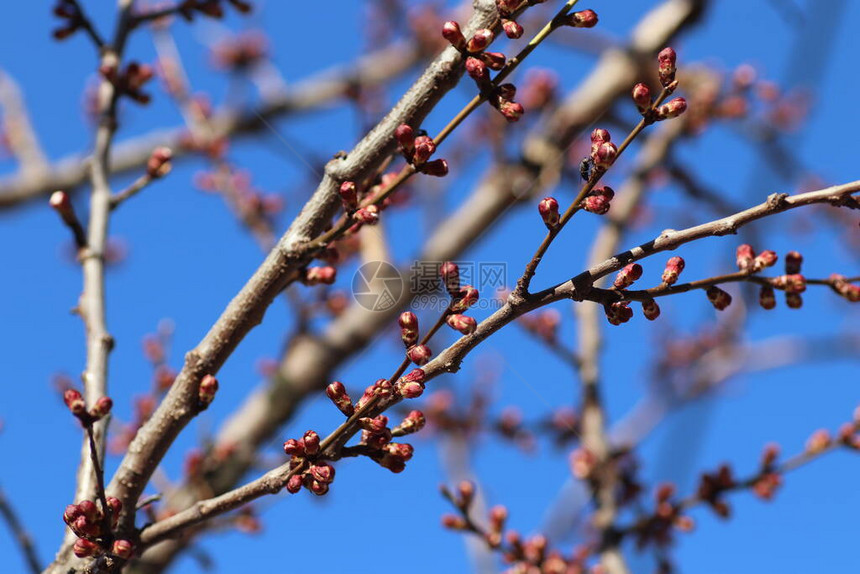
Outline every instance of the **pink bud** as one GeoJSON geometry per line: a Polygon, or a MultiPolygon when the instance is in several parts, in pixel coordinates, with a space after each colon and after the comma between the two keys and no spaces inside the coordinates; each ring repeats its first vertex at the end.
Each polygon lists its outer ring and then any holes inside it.
{"type": "Polygon", "coordinates": [[[592,131],[590,136],[593,146],[612,141],[611,140],[611,136],[607,129],[597,128],[592,131]]]}
{"type": "Polygon", "coordinates": [[[326,387],[326,394],[329,398],[342,413],[347,416],[351,416],[354,412],[354,408],[351,399],[347,393],[344,385],[338,381],[334,381],[326,387]]]}
{"type": "Polygon", "coordinates": [[[629,307],[629,301],[614,302],[610,305],[605,305],[604,308],[605,314],[609,323],[616,326],[627,322],[633,317],[633,311],[629,307]]]}
{"type": "Polygon", "coordinates": [[[748,271],[753,270],[755,258],[755,253],[751,245],[743,244],[736,249],[736,260],[737,266],[740,271],[748,271]]]}
{"type": "Polygon", "coordinates": [[[329,490],[329,485],[312,479],[308,485],[308,489],[315,495],[320,496],[326,495],[329,490]]]}
{"type": "Polygon", "coordinates": [[[98,420],[109,414],[113,405],[112,400],[108,397],[104,396],[99,398],[94,406],[90,411],[90,415],[94,420],[98,420]]]}
{"type": "Polygon", "coordinates": [[[449,261],[444,263],[440,266],[440,275],[447,291],[452,294],[458,293],[460,288],[459,271],[459,267],[454,263],[449,261]]]}
{"type": "Polygon", "coordinates": [[[399,143],[401,150],[408,154],[412,153],[414,149],[414,130],[408,124],[401,124],[394,130],[395,138],[399,143]]]}
{"type": "Polygon", "coordinates": [[[413,156],[413,162],[416,164],[420,164],[425,162],[436,152],[436,145],[432,138],[428,136],[419,136],[415,138],[414,143],[415,148],[413,156]]]}
{"type": "Polygon", "coordinates": [[[86,411],[86,404],[80,392],[71,388],[64,391],[64,402],[71,412],[76,416],[83,415],[86,411]]]}
{"type": "Polygon", "coordinates": [[[676,67],[676,53],[672,48],[667,47],[658,54],[658,73],[661,84],[665,87],[669,86],[675,79],[676,67]]]}
{"type": "Polygon", "coordinates": [[[472,317],[460,314],[454,314],[448,316],[446,320],[447,324],[453,329],[465,335],[469,335],[475,331],[477,326],[476,320],[472,317]]]}
{"type": "Polygon", "coordinates": [[[414,382],[423,382],[426,377],[424,370],[419,368],[415,368],[409,373],[403,377],[403,380],[414,382]]]}
{"type": "Polygon", "coordinates": [[[661,279],[667,285],[671,285],[675,284],[680,274],[683,270],[685,266],[685,262],[684,259],[678,256],[674,256],[668,260],[661,279]]]}
{"type": "Polygon", "coordinates": [[[499,110],[508,122],[515,122],[519,120],[524,113],[524,109],[522,105],[516,102],[502,101],[499,105],[499,110]]]}
{"type": "Polygon", "coordinates": [[[680,116],[686,111],[687,103],[685,99],[681,97],[678,97],[661,106],[657,109],[656,116],[658,120],[672,119],[680,116]]]}
{"type": "Polygon", "coordinates": [[[63,191],[56,191],[52,193],[49,202],[51,207],[57,211],[64,220],[75,217],[74,216],[73,210],[69,195],[63,191]]]}
{"type": "Polygon", "coordinates": [[[206,374],[200,382],[198,389],[198,400],[204,405],[209,405],[214,400],[218,387],[218,382],[216,378],[210,374],[206,374]]]}
{"type": "Polygon", "coordinates": [[[295,439],[289,439],[284,442],[283,449],[288,456],[295,457],[305,456],[305,448],[303,442],[295,439]]]}
{"type": "Polygon", "coordinates": [[[353,213],[353,218],[361,224],[374,225],[379,222],[379,208],[375,205],[370,205],[365,208],[360,208],[353,213]]]}
{"type": "Polygon", "coordinates": [[[492,31],[488,29],[481,29],[476,31],[472,38],[466,43],[466,49],[468,52],[475,53],[485,50],[492,42],[494,38],[494,35],[492,31]]]}
{"type": "Polygon", "coordinates": [[[778,257],[774,251],[770,250],[766,250],[757,255],[754,261],[754,269],[758,271],[765,268],[771,267],[776,264],[778,257]]]}
{"type": "Polygon", "coordinates": [[[72,525],[78,517],[82,516],[83,514],[78,505],[71,504],[66,507],[64,512],[63,517],[64,522],[68,525],[72,525]]]}
{"type": "Polygon", "coordinates": [[[660,309],[658,303],[653,299],[648,299],[644,301],[643,300],[642,305],[643,315],[649,320],[654,320],[659,317],[660,313],[660,309]]]}
{"type": "Polygon", "coordinates": [[[557,200],[551,197],[546,197],[539,203],[538,208],[540,214],[547,228],[552,229],[558,225],[560,217],[559,212],[559,206],[557,200]]]}
{"type": "Polygon", "coordinates": [[[427,363],[432,356],[431,350],[425,345],[416,345],[409,348],[407,352],[407,356],[409,360],[418,365],[423,365],[427,363]]]}
{"type": "Polygon", "coordinates": [[[165,147],[157,147],[152,153],[147,163],[146,171],[148,176],[153,179],[162,177],[168,174],[171,170],[171,165],[170,161],[172,157],[172,149],[165,147]]]}
{"type": "Polygon", "coordinates": [[[477,302],[479,298],[479,293],[477,289],[471,286],[465,286],[461,288],[455,301],[451,306],[451,310],[456,313],[460,313],[469,308],[477,302]]]}
{"type": "Polygon", "coordinates": [[[832,439],[829,432],[825,429],[819,429],[811,435],[806,444],[806,451],[811,454],[819,454],[828,448],[832,444],[832,439]]]}
{"type": "Polygon", "coordinates": [[[335,468],[328,463],[322,462],[311,466],[308,472],[313,478],[315,480],[321,483],[328,484],[333,482],[335,475],[335,468]]]}
{"type": "Polygon", "coordinates": [[[612,142],[608,142],[599,145],[596,150],[592,154],[592,159],[596,167],[605,169],[613,164],[617,156],[617,147],[612,142]]]}
{"type": "Polygon", "coordinates": [[[472,77],[479,85],[483,83],[489,82],[489,72],[485,63],[480,59],[473,57],[466,58],[465,67],[466,71],[470,77],[472,77]]]}
{"type": "Polygon", "coordinates": [[[329,266],[324,266],[322,267],[310,267],[305,270],[304,280],[303,282],[307,285],[315,285],[324,284],[329,285],[334,283],[336,279],[336,268],[329,266]]]}
{"type": "Polygon", "coordinates": [[[803,300],[800,294],[795,292],[786,292],[785,299],[787,307],[793,309],[797,309],[801,308],[803,304],[803,300]]]}
{"type": "Polygon", "coordinates": [[[519,24],[515,21],[511,20],[503,19],[502,24],[503,29],[507,37],[511,39],[517,39],[521,37],[524,32],[524,28],[519,24]]]}
{"type": "Polygon", "coordinates": [[[395,386],[397,392],[403,399],[412,399],[420,397],[423,393],[424,389],[423,383],[414,381],[409,381],[404,378],[403,377],[395,386]]]}
{"type": "Polygon", "coordinates": [[[425,426],[426,422],[424,414],[418,410],[412,410],[403,420],[400,424],[391,431],[394,436],[401,436],[415,433],[420,431],[425,426]]]}
{"type": "Polygon", "coordinates": [[[632,90],[632,98],[637,107],[640,112],[643,112],[650,109],[652,103],[650,87],[643,83],[637,83],[632,90]]]}
{"type": "Polygon", "coordinates": [[[303,484],[303,480],[301,476],[297,474],[293,474],[287,481],[286,489],[289,493],[293,494],[298,493],[301,489],[303,484]]]}
{"type": "Polygon", "coordinates": [[[464,49],[466,42],[459,25],[456,21],[448,21],[443,25],[442,36],[453,46],[459,50],[464,49]]]}
{"type": "Polygon", "coordinates": [[[631,263],[624,267],[617,275],[614,282],[614,287],[617,289],[623,289],[631,285],[642,276],[643,268],[637,263],[631,263]]]}
{"type": "Polygon", "coordinates": [[[610,208],[610,204],[611,200],[614,196],[614,191],[608,186],[604,186],[606,187],[594,189],[585,199],[582,204],[584,210],[600,215],[607,213],[610,208]]]}
{"type": "Polygon", "coordinates": [[[711,286],[707,288],[706,293],[708,299],[714,307],[716,309],[721,311],[726,309],[731,303],[732,297],[725,291],[716,286],[711,286]]]}
{"type": "Polygon", "coordinates": [[[319,452],[320,442],[320,438],[318,434],[312,430],[308,430],[304,435],[302,440],[304,441],[304,449],[307,454],[313,456],[319,452]]]}
{"type": "Polygon", "coordinates": [[[581,28],[590,28],[595,26],[598,22],[598,15],[592,10],[584,10],[569,14],[565,21],[565,25],[581,28]]]}
{"type": "Polygon", "coordinates": [[[358,205],[358,199],[356,186],[354,182],[351,181],[347,181],[342,183],[339,189],[339,193],[345,209],[349,211],[352,211],[356,209],[358,205]]]}

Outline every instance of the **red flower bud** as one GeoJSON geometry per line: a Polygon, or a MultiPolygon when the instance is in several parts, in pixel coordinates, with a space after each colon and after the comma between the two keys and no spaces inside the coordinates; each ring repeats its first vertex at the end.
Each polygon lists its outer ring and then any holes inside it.
{"type": "Polygon", "coordinates": [[[358,199],[356,186],[354,182],[350,181],[347,181],[342,183],[339,189],[339,193],[343,203],[344,207],[347,211],[352,211],[356,209],[358,205],[358,199]]]}
{"type": "Polygon", "coordinates": [[[440,275],[447,291],[451,294],[455,294],[459,293],[460,286],[459,275],[459,267],[454,263],[449,261],[444,263],[440,267],[440,275]]]}
{"type": "Polygon", "coordinates": [[[333,284],[336,279],[336,268],[329,266],[325,266],[323,267],[311,267],[306,269],[303,280],[304,284],[309,285],[315,285],[324,284],[328,285],[333,284]]]}
{"type": "Polygon", "coordinates": [[[662,120],[675,118],[680,116],[686,111],[687,103],[685,99],[681,97],[678,97],[661,106],[657,109],[656,116],[657,120],[662,120]]]}
{"type": "Polygon", "coordinates": [[[301,489],[303,485],[303,480],[301,476],[296,473],[289,478],[287,482],[286,489],[289,493],[293,494],[298,493],[301,489]]]}
{"type": "Polygon", "coordinates": [[[611,136],[607,129],[597,128],[592,131],[590,138],[593,146],[596,146],[600,144],[610,142],[611,140],[611,136]]]}
{"type": "Polygon", "coordinates": [[[524,107],[519,103],[507,101],[502,101],[499,105],[499,110],[508,122],[515,122],[519,120],[524,113],[524,107]]]}
{"type": "Polygon", "coordinates": [[[422,412],[418,410],[413,410],[405,417],[401,423],[392,430],[392,436],[401,436],[415,433],[420,431],[426,425],[426,419],[422,412]]]}
{"type": "Polygon", "coordinates": [[[415,151],[414,149],[413,162],[416,164],[421,164],[428,160],[436,151],[436,145],[432,138],[428,136],[417,136],[414,141],[415,151]]]}
{"type": "Polygon", "coordinates": [[[617,275],[614,282],[614,287],[617,289],[623,289],[631,285],[642,276],[643,268],[637,263],[631,263],[624,267],[617,275]]]}
{"type": "Polygon", "coordinates": [[[402,378],[396,383],[395,387],[398,394],[405,399],[412,399],[420,397],[423,393],[424,389],[424,384],[420,382],[407,380],[406,378],[402,378]]]}
{"type": "Polygon", "coordinates": [[[613,164],[617,156],[617,147],[612,142],[607,142],[599,145],[592,153],[592,159],[595,166],[605,169],[613,164]]]}
{"type": "Polygon", "coordinates": [[[460,313],[469,308],[477,302],[479,297],[479,293],[477,289],[471,286],[465,286],[461,288],[455,301],[451,306],[451,310],[456,313],[460,313]]]}
{"type": "Polygon", "coordinates": [[[149,177],[154,179],[162,177],[166,175],[170,172],[172,167],[170,161],[172,157],[172,149],[165,147],[157,147],[152,153],[147,163],[146,172],[149,177]]]}
{"type": "Polygon", "coordinates": [[[569,14],[565,21],[565,25],[581,28],[590,28],[595,26],[598,22],[598,15],[592,10],[584,10],[569,14]]]}
{"type": "Polygon", "coordinates": [[[743,244],[736,249],[736,262],[737,266],[740,271],[751,271],[754,267],[755,253],[751,245],[743,244]]]}
{"type": "Polygon", "coordinates": [[[326,395],[344,415],[351,416],[354,412],[354,408],[351,399],[347,393],[344,385],[338,381],[334,381],[326,387],[326,395]]]}
{"type": "Polygon", "coordinates": [[[671,285],[675,284],[680,274],[683,270],[685,266],[685,261],[680,256],[674,256],[668,260],[661,279],[667,285],[671,285]]]}
{"type": "Polygon", "coordinates": [[[614,191],[608,186],[604,186],[606,187],[594,189],[584,200],[582,204],[583,210],[600,215],[607,213],[610,208],[610,204],[611,200],[614,196],[614,191]]]}
{"type": "Polygon", "coordinates": [[[475,331],[477,326],[476,320],[472,317],[460,314],[454,314],[448,316],[446,320],[447,324],[453,329],[465,335],[469,335],[475,331]]]}
{"type": "Polygon", "coordinates": [[[375,205],[370,205],[365,208],[361,208],[355,211],[353,218],[361,224],[374,225],[379,222],[379,208],[375,205]]]}
{"type": "Polygon", "coordinates": [[[538,209],[543,221],[548,229],[553,229],[558,225],[560,217],[559,212],[559,206],[557,200],[551,197],[546,197],[538,204],[538,209]]]}
{"type": "Polygon", "coordinates": [[[507,61],[505,55],[500,52],[483,52],[478,56],[486,65],[488,69],[496,71],[503,69],[507,61]]]}
{"type": "Polygon", "coordinates": [[[305,448],[303,442],[295,439],[289,439],[284,442],[283,449],[288,456],[295,457],[305,456],[305,448]]]}
{"type": "Polygon", "coordinates": [[[492,43],[494,36],[492,30],[486,29],[481,29],[476,31],[471,39],[466,43],[466,49],[468,52],[475,53],[483,51],[492,43]]]}
{"type": "Polygon", "coordinates": [[[100,552],[101,550],[99,545],[83,538],[80,538],[75,541],[73,548],[73,552],[77,557],[82,558],[92,556],[100,552]]]}
{"type": "Polygon", "coordinates": [[[443,177],[447,175],[449,170],[447,161],[444,159],[437,159],[435,160],[429,161],[419,166],[419,171],[424,174],[436,177],[443,177]]]}
{"type": "Polygon", "coordinates": [[[320,442],[320,437],[314,430],[310,430],[305,433],[303,437],[304,447],[305,453],[312,456],[319,452],[320,442]]]}
{"type": "Polygon", "coordinates": [[[410,125],[402,124],[395,129],[395,138],[398,142],[402,151],[407,154],[412,154],[414,147],[414,131],[410,125]]]}
{"type": "Polygon", "coordinates": [[[652,103],[650,87],[643,83],[637,83],[632,90],[632,98],[637,107],[640,112],[644,112],[651,108],[652,103]]]}
{"type": "Polygon", "coordinates": [[[112,400],[108,397],[104,396],[99,398],[94,406],[89,413],[94,420],[98,420],[109,414],[113,405],[112,400]]]}
{"type": "Polygon", "coordinates": [[[111,548],[111,553],[123,559],[129,559],[133,554],[133,544],[127,540],[121,539],[119,540],[115,540],[111,548]]]}
{"type": "Polygon", "coordinates": [[[489,82],[489,72],[485,63],[480,59],[473,57],[466,58],[465,68],[467,73],[471,77],[480,85],[489,82]]]}
{"type": "Polygon", "coordinates": [[[86,411],[86,404],[80,392],[71,388],[64,391],[64,402],[71,412],[76,416],[82,416],[86,411]]]}
{"type": "Polygon", "coordinates": [[[658,54],[658,73],[661,84],[665,87],[669,86],[675,80],[676,66],[676,53],[672,48],[667,47],[658,54]]]}
{"type": "Polygon", "coordinates": [[[642,305],[643,315],[649,320],[654,320],[659,317],[660,313],[660,309],[658,303],[653,299],[648,299],[644,301],[643,300],[642,305]]]}
{"type": "Polygon", "coordinates": [[[207,373],[200,382],[198,389],[198,400],[204,405],[209,405],[214,400],[218,387],[218,380],[213,376],[207,373]]]}
{"type": "Polygon", "coordinates": [[[772,267],[777,262],[778,258],[777,254],[771,250],[766,250],[757,255],[754,261],[754,269],[757,271],[761,270],[765,268],[772,267]]]}
{"type": "Polygon", "coordinates": [[[773,287],[769,285],[762,285],[759,295],[759,303],[762,308],[766,310],[770,310],[776,307],[776,302],[775,293],[773,287]]]}
{"type": "Polygon", "coordinates": [[[335,475],[335,468],[328,463],[322,462],[321,463],[317,463],[311,466],[308,472],[313,478],[315,480],[321,483],[328,484],[333,482],[335,475]]]}
{"type": "Polygon", "coordinates": [[[633,311],[629,307],[629,301],[623,301],[621,302],[617,302],[604,306],[605,314],[609,323],[616,326],[627,322],[633,317],[633,311]]]}
{"type": "Polygon", "coordinates": [[[416,345],[409,348],[407,352],[407,356],[409,360],[418,365],[423,365],[427,363],[432,356],[431,350],[425,345],[416,345]]]}
{"type": "Polygon", "coordinates": [[[524,32],[524,28],[520,24],[515,21],[511,20],[503,19],[502,24],[503,29],[507,37],[511,39],[517,39],[521,37],[524,32]]]}
{"type": "Polygon", "coordinates": [[[786,274],[800,274],[803,260],[803,256],[797,251],[789,251],[785,257],[785,268],[786,274]]]}
{"type": "Polygon", "coordinates": [[[459,25],[456,21],[448,21],[443,25],[442,32],[442,36],[453,46],[458,50],[462,50],[465,48],[466,42],[459,25]]]}
{"type": "Polygon", "coordinates": [[[785,299],[787,307],[793,309],[798,309],[802,307],[803,303],[803,299],[799,293],[791,292],[786,292],[785,299]]]}

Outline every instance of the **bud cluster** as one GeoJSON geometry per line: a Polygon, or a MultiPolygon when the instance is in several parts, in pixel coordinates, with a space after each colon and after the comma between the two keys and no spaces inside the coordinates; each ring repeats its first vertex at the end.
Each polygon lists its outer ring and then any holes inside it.
{"type": "Polygon", "coordinates": [[[407,124],[402,124],[395,129],[394,135],[399,145],[401,153],[407,161],[415,167],[418,172],[433,176],[442,177],[448,174],[448,165],[446,160],[442,159],[430,160],[436,150],[436,144],[433,139],[424,134],[416,135],[414,129],[407,124]]]}
{"type": "Polygon", "coordinates": [[[121,501],[113,497],[106,497],[107,509],[100,508],[99,504],[89,500],[84,500],[77,504],[68,505],[63,514],[63,520],[78,538],[75,543],[73,549],[74,554],[80,558],[98,556],[108,553],[113,556],[125,560],[129,559],[133,553],[133,545],[130,541],[121,539],[111,541],[112,535],[111,530],[116,527],[122,507],[121,501]]]}
{"type": "Polygon", "coordinates": [[[154,71],[151,65],[134,62],[129,62],[121,73],[115,65],[104,64],[100,69],[102,76],[112,84],[119,94],[125,95],[137,102],[141,104],[148,104],[151,99],[150,95],[142,91],[143,86],[153,78],[154,71]]]}
{"type": "Polygon", "coordinates": [[[85,400],[80,392],[73,388],[69,388],[64,391],[63,396],[64,403],[72,414],[86,427],[103,418],[109,414],[113,405],[112,400],[106,396],[100,397],[92,407],[88,410],[85,400]]]}
{"type": "Polygon", "coordinates": [[[611,206],[611,201],[614,197],[614,190],[608,186],[603,186],[605,187],[593,189],[585,198],[582,203],[582,207],[586,211],[600,215],[606,214],[609,210],[611,206]]]}
{"type": "Polygon", "coordinates": [[[630,301],[619,301],[604,306],[605,314],[609,323],[616,326],[627,322],[633,317],[633,310],[629,308],[630,301]]]}

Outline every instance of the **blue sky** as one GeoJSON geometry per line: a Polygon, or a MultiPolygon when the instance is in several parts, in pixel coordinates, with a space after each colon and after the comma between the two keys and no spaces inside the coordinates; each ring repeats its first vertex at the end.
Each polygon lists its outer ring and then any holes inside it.
{"type": "MultiPolygon", "coordinates": [[[[63,256],[69,235],[44,201],[0,214],[0,261],[5,277],[0,290],[0,356],[3,366],[0,407],[0,483],[36,539],[43,561],[51,557],[63,533],[62,510],[72,496],[80,433],[52,390],[51,379],[57,371],[75,376],[84,368],[83,328],[70,312],[80,292],[80,270],[63,256]]],[[[132,396],[147,391],[151,372],[140,350],[140,339],[168,317],[176,326],[171,362],[175,367],[263,258],[258,248],[219,199],[194,189],[190,180],[206,164],[191,159],[117,212],[110,231],[127,249],[128,259],[108,275],[108,320],[117,345],[111,359],[111,392],[118,417],[128,419],[132,396]]],[[[324,572],[465,571],[469,564],[462,537],[440,529],[439,517],[449,510],[436,489],[446,479],[435,442],[417,438],[415,456],[403,474],[393,475],[364,459],[342,463],[331,494],[320,500],[305,494],[263,503],[264,532],[253,537],[231,532],[208,537],[199,544],[223,573],[275,564],[324,572]]],[[[856,55],[860,5],[848,2],[745,2],[728,0],[714,5],[703,24],[675,44],[681,63],[705,62],[725,71],[747,61],[776,82],[814,83],[815,100],[809,122],[788,140],[793,152],[829,183],[857,180],[855,139],[858,131],[856,55]],[[809,29],[818,34],[803,52],[790,48],[809,29]],[[793,16],[791,5],[802,9],[803,19],[793,16]],[[809,57],[821,48],[824,59],[809,57]]],[[[741,474],[753,469],[765,442],[780,441],[787,453],[798,451],[810,433],[820,427],[837,428],[860,402],[856,359],[822,356],[819,360],[734,378],[717,396],[678,411],[644,441],[641,457],[648,480],[676,480],[688,492],[698,469],[711,470],[723,461],[732,461],[741,474]]],[[[860,458],[839,452],[791,475],[773,503],[763,503],[744,493],[733,498],[735,517],[728,523],[696,510],[697,531],[681,537],[673,554],[682,573],[845,571],[852,564],[860,490],[855,487],[860,458]]],[[[45,151],[53,159],[89,148],[93,135],[81,112],[82,91],[92,79],[96,54],[81,34],[61,44],[48,38],[54,23],[46,3],[18,2],[0,22],[0,67],[19,82],[45,151]]],[[[251,19],[176,25],[177,41],[196,89],[209,91],[217,103],[227,94],[227,80],[208,68],[204,45],[227,28],[260,27],[269,33],[275,62],[290,83],[333,64],[352,61],[366,43],[355,23],[368,3],[341,0],[329,3],[269,2],[251,19]]],[[[361,134],[355,114],[341,107],[275,123],[279,134],[235,143],[230,158],[252,172],[256,186],[286,196],[287,211],[278,223],[283,230],[317,179],[278,139],[283,136],[305,155],[323,159],[351,146],[361,134]]],[[[574,397],[576,381],[569,369],[516,329],[506,329],[468,359],[460,373],[439,382],[440,386],[464,390],[489,370],[497,371],[494,411],[516,404],[532,420],[574,397]]],[[[531,456],[493,439],[482,439],[472,462],[489,502],[509,505],[511,526],[525,533],[538,532],[557,493],[568,480],[567,454],[544,444],[531,456]]],[[[609,328],[603,363],[607,405],[613,419],[623,418],[647,388],[652,347],[669,326],[686,333],[715,318],[700,292],[666,300],[662,320],[650,325],[640,316],[622,327],[609,328]]],[[[704,182],[742,206],[757,203],[772,191],[792,191],[795,185],[766,170],[756,150],[731,129],[717,128],[686,144],[680,155],[704,182]]],[[[254,367],[261,358],[276,357],[293,321],[285,305],[275,305],[220,372],[221,392],[212,407],[183,433],[163,468],[170,478],[178,478],[183,454],[219,424],[248,391],[262,382],[254,367]]],[[[774,236],[763,248],[804,252],[806,275],[858,274],[858,258],[844,237],[851,233],[822,218],[790,214],[755,225],[760,237],[774,236]],[[809,222],[830,228],[806,233],[809,222]]],[[[803,309],[752,314],[745,338],[754,343],[787,336],[814,338],[856,334],[857,310],[824,289],[808,291],[803,309]]],[[[465,256],[476,261],[507,261],[510,283],[544,234],[533,208],[517,209],[465,256]]],[[[558,239],[535,281],[549,285],[582,269],[582,246],[594,226],[587,221],[558,239]]],[[[341,368],[338,378],[357,390],[396,367],[397,337],[389,333],[377,346],[341,368]]],[[[682,248],[689,279],[731,269],[738,238],[725,237],[682,248]]],[[[153,85],[153,105],[124,108],[119,140],[182,121],[164,93],[153,85]]],[[[529,64],[557,69],[563,87],[572,88],[593,63],[592,57],[549,43],[529,64]]],[[[655,1],[631,3],[593,1],[602,32],[620,38],[655,1]]],[[[656,221],[631,233],[624,246],[638,244],[665,227],[677,227],[678,189],[663,187],[651,199],[656,221]]],[[[418,247],[412,230],[425,226],[420,203],[391,223],[395,260],[406,263],[418,247]]],[[[340,417],[327,401],[311,400],[284,431],[280,440],[313,428],[327,432],[340,417]]],[[[473,92],[466,81],[427,120],[430,131],[440,128],[473,92]]],[[[149,34],[140,32],[129,45],[130,57],[151,62],[154,52],[149,34]]],[[[464,197],[486,163],[459,172],[452,197],[464,197]]],[[[104,32],[113,23],[110,3],[85,2],[104,32]]],[[[0,550],[17,572],[24,565],[1,526],[0,550]]],[[[560,305],[566,342],[574,339],[569,305],[560,305]]],[[[172,570],[181,574],[199,572],[199,565],[186,556],[172,570]]],[[[714,214],[700,208],[685,213],[689,223],[703,222],[714,214]]],[[[664,258],[645,263],[646,279],[659,277],[664,258]]],[[[385,94],[392,103],[408,85],[404,79],[385,94]]],[[[562,204],[573,198],[570,188],[556,192],[562,204]]],[[[352,275],[347,267],[338,283],[348,288],[352,275]]],[[[609,174],[608,183],[620,183],[621,174],[609,174]]],[[[648,558],[635,571],[650,571],[648,558]]],[[[0,174],[15,168],[5,161],[0,174]]]]}

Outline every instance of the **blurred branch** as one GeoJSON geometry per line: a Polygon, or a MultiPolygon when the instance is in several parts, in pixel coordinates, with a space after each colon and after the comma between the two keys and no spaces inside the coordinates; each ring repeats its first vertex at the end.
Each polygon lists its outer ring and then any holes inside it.
{"type": "Polygon", "coordinates": [[[29,569],[34,574],[39,574],[42,569],[32,538],[27,532],[20,520],[11,504],[0,488],[0,514],[7,524],[17,545],[21,551],[29,569]]]}

